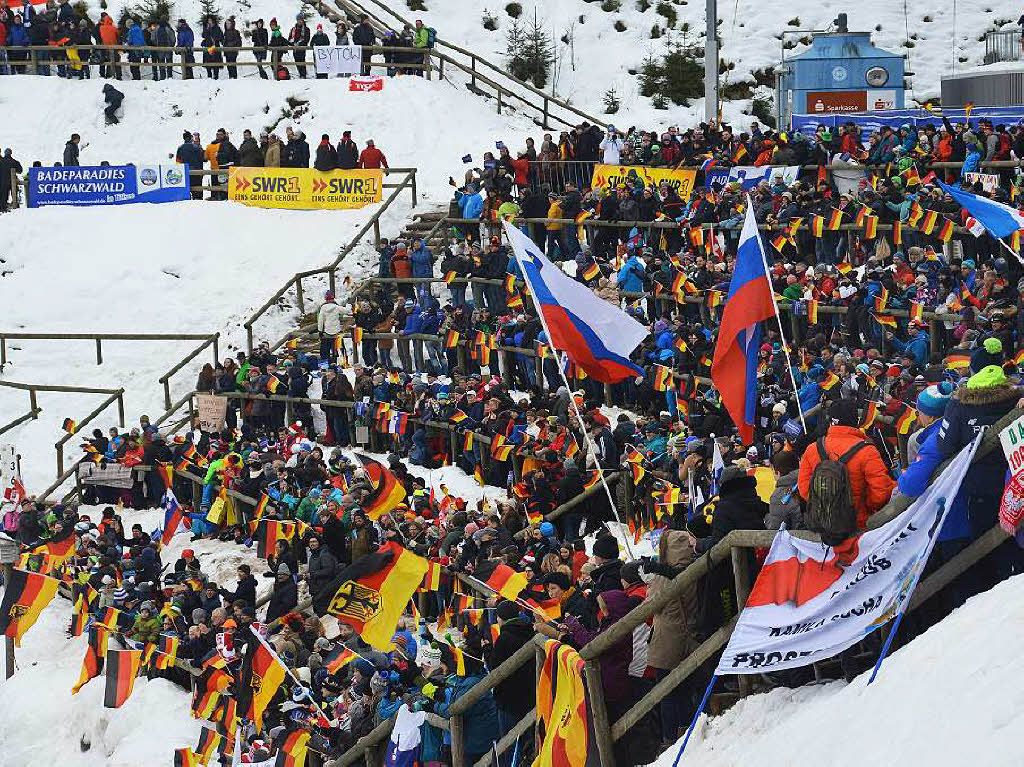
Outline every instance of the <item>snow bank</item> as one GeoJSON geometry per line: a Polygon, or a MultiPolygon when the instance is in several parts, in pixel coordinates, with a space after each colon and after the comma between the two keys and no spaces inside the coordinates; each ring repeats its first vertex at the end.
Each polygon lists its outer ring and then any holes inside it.
{"type": "MultiPolygon", "coordinates": [[[[792,690],[780,689],[743,699],[722,716],[709,720],[704,716],[680,764],[731,767],[739,764],[778,765],[811,764],[857,767],[868,764],[1001,765],[1016,763],[1020,729],[1024,722],[1024,696],[1019,683],[1024,673],[1024,660],[1019,651],[1019,638],[1024,630],[1024,577],[1017,576],[968,601],[963,607],[887,659],[874,684],[867,688],[868,672],[848,684],[837,682],[792,690]]],[[[657,767],[671,767],[679,744],[656,761],[657,767]]]]}

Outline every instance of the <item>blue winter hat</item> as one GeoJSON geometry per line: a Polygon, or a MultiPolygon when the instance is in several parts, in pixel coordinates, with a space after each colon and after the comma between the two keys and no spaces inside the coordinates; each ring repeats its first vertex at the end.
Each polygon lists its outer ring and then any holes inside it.
{"type": "Polygon", "coordinates": [[[941,417],[944,413],[953,391],[952,383],[944,381],[928,387],[918,395],[916,405],[918,412],[935,417],[941,417]]]}
{"type": "Polygon", "coordinates": [[[552,537],[555,533],[555,529],[553,524],[549,522],[545,521],[540,524],[539,529],[542,535],[546,537],[552,537]]]}

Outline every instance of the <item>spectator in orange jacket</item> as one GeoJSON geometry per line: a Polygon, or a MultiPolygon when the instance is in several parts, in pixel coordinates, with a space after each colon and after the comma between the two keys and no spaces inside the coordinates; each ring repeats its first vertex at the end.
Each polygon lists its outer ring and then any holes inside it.
{"type": "MultiPolygon", "coordinates": [[[[858,426],[860,422],[856,400],[843,399],[833,403],[829,410],[830,423],[823,443],[829,459],[836,461],[855,445],[862,442],[868,443],[851,457],[847,465],[854,506],[856,510],[858,529],[864,529],[869,516],[877,512],[888,502],[895,485],[878,450],[858,426]]],[[[798,489],[801,497],[807,501],[812,475],[820,460],[818,445],[814,444],[805,451],[800,461],[798,481],[798,489]]]]}
{"type": "Polygon", "coordinates": [[[375,147],[373,140],[368,140],[366,148],[360,154],[358,163],[358,167],[362,169],[374,169],[383,168],[387,169],[389,166],[386,157],[380,150],[375,147]]]}

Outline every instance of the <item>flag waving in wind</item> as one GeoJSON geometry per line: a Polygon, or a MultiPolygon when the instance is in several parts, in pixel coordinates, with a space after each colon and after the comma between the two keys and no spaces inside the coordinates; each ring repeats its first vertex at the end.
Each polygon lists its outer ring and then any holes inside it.
{"type": "Polygon", "coordinates": [[[1015,232],[1024,228],[1024,217],[1019,210],[1011,206],[967,192],[941,182],[937,181],[940,187],[973,216],[992,236],[1000,239],[1009,236],[1015,232]]]}
{"type": "Polygon", "coordinates": [[[535,244],[518,229],[504,221],[505,231],[538,309],[541,313],[553,347],[566,353],[570,360],[595,380],[605,383],[614,383],[629,377],[642,376],[644,371],[629,360],[629,355],[648,334],[648,330],[620,309],[602,300],[588,288],[570,277],[545,257],[535,244]]]}
{"type": "Polygon", "coordinates": [[[749,444],[753,441],[754,421],[757,402],[756,379],[759,349],[762,335],[760,323],[776,315],[771,286],[766,271],[763,247],[758,231],[751,202],[748,196],[745,218],[739,241],[738,252],[719,331],[711,369],[711,377],[744,443],[749,444]]]}

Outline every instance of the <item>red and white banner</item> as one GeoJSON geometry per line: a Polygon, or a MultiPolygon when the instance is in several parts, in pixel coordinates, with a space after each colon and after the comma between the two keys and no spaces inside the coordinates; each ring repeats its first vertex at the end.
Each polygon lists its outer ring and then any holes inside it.
{"type": "Polygon", "coordinates": [[[942,473],[908,509],[887,524],[852,538],[835,548],[794,537],[787,530],[779,530],[715,674],[754,674],[803,666],[837,655],[899,614],[915,588],[949,508],[958,491],[980,441],[980,436],[962,450],[942,473]]]}
{"type": "Polygon", "coordinates": [[[361,91],[365,92],[376,91],[382,91],[384,86],[384,78],[381,76],[352,76],[349,80],[349,91],[361,91]]]}

